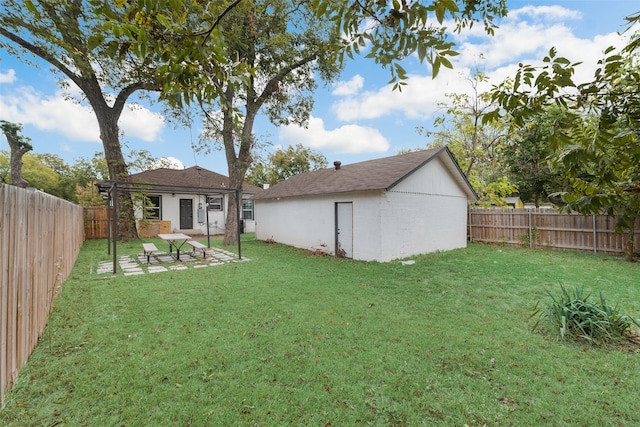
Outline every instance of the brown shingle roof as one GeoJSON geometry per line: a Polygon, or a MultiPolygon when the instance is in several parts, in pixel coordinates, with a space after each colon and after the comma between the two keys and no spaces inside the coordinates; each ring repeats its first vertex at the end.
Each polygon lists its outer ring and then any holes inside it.
{"type": "MultiPolygon", "coordinates": [[[[230,182],[228,177],[198,166],[195,166],[184,169],[173,169],[161,168],[142,172],[130,175],[130,181],[135,182],[172,186],[185,187],[210,188],[229,188],[230,182]]],[[[263,192],[263,189],[247,183],[243,183],[243,191],[249,193],[263,192]]]]}
{"type": "Polygon", "coordinates": [[[389,190],[432,159],[440,157],[470,199],[475,199],[477,196],[447,147],[420,151],[342,166],[338,169],[331,168],[295,175],[252,197],[256,200],[336,193],[384,189],[389,190]]]}

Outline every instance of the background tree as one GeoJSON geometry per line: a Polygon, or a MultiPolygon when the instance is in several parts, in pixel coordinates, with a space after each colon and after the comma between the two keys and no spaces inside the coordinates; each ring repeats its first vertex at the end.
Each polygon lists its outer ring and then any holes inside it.
{"type": "Polygon", "coordinates": [[[98,191],[95,184],[109,179],[109,174],[106,161],[103,152],[96,152],[91,159],[84,157],[77,159],[71,167],[72,173],[75,178],[76,190],[75,190],[78,203],[83,206],[101,206],[107,204],[98,191]]]}
{"type": "MultiPolygon", "coordinates": [[[[101,15],[103,4],[110,3],[105,0],[71,0],[61,1],[41,0],[4,0],[0,13],[0,47],[26,62],[30,59],[28,53],[45,61],[52,66],[54,71],[69,79],[80,88],[94,112],[98,122],[110,179],[124,179],[128,174],[119,139],[118,121],[128,98],[138,90],[158,88],[153,76],[153,67],[127,52],[127,47],[103,31],[101,19],[122,20],[115,12],[108,16],[101,15]]],[[[119,192],[120,216],[119,239],[126,240],[137,237],[133,211],[128,193],[119,192]]]]}
{"type": "Polygon", "coordinates": [[[566,190],[567,182],[563,177],[563,171],[561,165],[553,161],[553,152],[550,140],[554,130],[553,126],[557,116],[561,113],[556,109],[549,109],[529,119],[519,131],[512,134],[503,152],[503,157],[510,181],[517,186],[520,197],[524,202],[532,202],[537,208],[542,203],[552,203],[556,205],[563,205],[562,199],[556,195],[566,190]]]}
{"type": "MultiPolygon", "coordinates": [[[[75,161],[73,165],[66,164],[63,159],[56,155],[45,153],[26,153],[23,159],[23,175],[32,187],[72,202],[87,206],[95,206],[105,204],[95,186],[97,182],[109,180],[107,164],[103,152],[96,152],[92,158],[88,159],[83,157],[75,161]]],[[[167,167],[172,165],[165,159],[156,159],[147,150],[134,150],[127,153],[126,158],[128,163],[139,170],[146,170],[146,168],[167,167]]],[[[6,182],[10,182],[10,153],[5,150],[0,150],[0,179],[6,182]]]]}
{"type": "Polygon", "coordinates": [[[55,195],[61,198],[77,203],[78,201],[76,193],[77,178],[74,174],[72,167],[65,163],[63,159],[57,155],[46,153],[42,154],[34,154],[44,166],[45,165],[55,172],[59,177],[58,182],[56,187],[47,192],[55,195]]]}
{"type": "MultiPolygon", "coordinates": [[[[639,37],[637,33],[626,48],[619,52],[612,47],[608,48],[599,62],[592,81],[578,85],[573,79],[576,64],[563,57],[558,56],[554,48],[544,59],[544,65],[540,67],[521,65],[512,82],[495,88],[494,96],[511,116],[515,125],[522,126],[530,118],[541,112],[550,105],[556,105],[563,113],[554,123],[554,130],[550,140],[555,153],[555,160],[563,166],[572,188],[562,194],[566,209],[586,214],[606,214],[618,217],[617,225],[619,232],[627,234],[626,253],[629,259],[633,258],[635,222],[640,216],[640,100],[640,76],[636,51],[639,37]]],[[[635,21],[640,20],[639,14],[628,19],[635,21]]]]}
{"type": "MultiPolygon", "coordinates": [[[[75,201],[65,197],[68,193],[61,184],[61,176],[53,169],[48,165],[42,161],[41,156],[36,154],[26,153],[22,159],[22,171],[25,181],[29,183],[29,187],[35,188],[44,192],[69,200],[75,201]]],[[[6,176],[11,172],[10,161],[11,153],[5,150],[0,150],[0,176],[6,176]]]]}
{"type": "Polygon", "coordinates": [[[285,180],[291,176],[302,173],[321,169],[327,167],[328,163],[326,157],[321,153],[312,149],[305,147],[301,144],[294,146],[288,146],[286,150],[279,149],[268,156],[267,161],[254,161],[247,175],[246,181],[255,185],[261,187],[265,184],[274,185],[285,180]]]}
{"type": "Polygon", "coordinates": [[[17,134],[22,131],[22,126],[18,124],[8,122],[4,120],[0,120],[0,127],[6,138],[10,148],[10,159],[11,181],[12,185],[23,188],[27,188],[28,182],[23,177],[22,171],[23,165],[23,157],[27,152],[32,150],[33,148],[30,142],[30,138],[17,134]]]}
{"type": "Polygon", "coordinates": [[[103,152],[95,152],[91,159],[84,157],[77,159],[71,167],[72,172],[76,180],[76,184],[82,187],[89,185],[94,185],[98,182],[104,181],[109,179],[109,174],[106,161],[103,152]]]}
{"type": "Polygon", "coordinates": [[[491,92],[480,92],[480,85],[489,80],[484,73],[478,71],[468,79],[471,89],[470,93],[446,94],[451,103],[440,105],[446,112],[434,120],[434,131],[427,132],[422,128],[417,129],[419,133],[432,139],[432,143],[427,144],[427,148],[448,146],[462,169],[484,204],[504,205],[508,196],[517,191],[517,187],[507,178],[504,160],[504,149],[508,140],[508,126],[501,118],[490,122],[483,122],[483,117],[498,108],[498,104],[491,100],[491,92]]]}

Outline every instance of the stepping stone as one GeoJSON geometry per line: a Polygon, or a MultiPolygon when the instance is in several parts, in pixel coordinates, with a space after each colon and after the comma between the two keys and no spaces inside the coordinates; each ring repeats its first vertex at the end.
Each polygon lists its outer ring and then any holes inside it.
{"type": "Polygon", "coordinates": [[[135,271],[131,270],[133,271],[125,271],[124,275],[126,276],[139,275],[140,275],[144,274],[144,271],[140,270],[139,271],[135,271]]]}

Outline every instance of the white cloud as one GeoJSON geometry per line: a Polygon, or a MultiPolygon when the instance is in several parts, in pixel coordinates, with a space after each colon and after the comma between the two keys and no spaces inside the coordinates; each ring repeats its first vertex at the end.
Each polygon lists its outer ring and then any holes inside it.
{"type": "Polygon", "coordinates": [[[366,92],[360,98],[350,97],[334,103],[332,108],[338,119],[345,122],[367,119],[375,119],[398,112],[402,113],[405,117],[415,119],[426,119],[442,108],[439,104],[445,101],[447,93],[459,93],[470,88],[461,77],[459,73],[468,74],[468,70],[460,69],[453,70],[443,69],[435,80],[430,76],[410,75],[402,92],[392,90],[391,86],[384,86],[376,92],[366,92]]]}
{"type": "Polygon", "coordinates": [[[340,96],[346,96],[355,94],[363,87],[364,83],[364,79],[361,75],[357,74],[350,80],[338,82],[335,86],[335,88],[332,93],[333,95],[340,96]]]}
{"type": "Polygon", "coordinates": [[[30,124],[40,130],[59,133],[73,140],[84,141],[99,141],[99,132],[97,123],[91,109],[76,103],[66,100],[58,93],[53,96],[45,96],[31,87],[24,86],[0,96],[0,110],[4,111],[8,121],[24,124],[30,124]]]}
{"type": "Polygon", "coordinates": [[[125,136],[138,138],[144,141],[151,142],[156,141],[161,133],[164,126],[164,118],[161,114],[155,113],[145,108],[139,104],[129,104],[123,111],[119,121],[119,126],[124,132],[125,136]]]}
{"type": "Polygon", "coordinates": [[[576,82],[591,81],[598,60],[602,57],[602,52],[610,45],[622,47],[631,31],[623,37],[614,32],[587,39],[577,37],[564,21],[580,19],[581,13],[558,6],[527,6],[510,12],[509,17],[501,22],[493,37],[486,35],[480,25],[455,37],[459,56],[452,58],[454,70],[442,69],[435,80],[428,75],[411,75],[403,92],[392,91],[390,87],[384,86],[377,90],[351,94],[335,102],[332,108],[338,119],[344,122],[376,119],[396,113],[412,119],[431,119],[443,103],[449,103],[445,95],[449,93],[469,93],[471,86],[465,76],[471,75],[473,70],[480,69],[490,77],[490,83],[479,88],[481,92],[488,90],[492,84],[498,84],[508,77],[514,76],[519,62],[540,66],[542,58],[547,55],[552,47],[556,48],[559,56],[584,63],[576,69],[576,82]]]}
{"type": "Polygon", "coordinates": [[[158,160],[154,166],[154,168],[162,167],[172,169],[184,169],[185,167],[182,161],[174,157],[169,156],[167,157],[162,157],[158,160]]]}
{"type": "Polygon", "coordinates": [[[526,16],[546,21],[557,20],[580,19],[582,16],[580,12],[562,7],[557,5],[547,6],[536,6],[528,5],[509,12],[507,19],[515,20],[516,19],[524,19],[526,16]]]}
{"type": "Polygon", "coordinates": [[[308,147],[318,150],[328,150],[337,153],[361,153],[386,152],[389,147],[389,143],[379,131],[372,128],[355,125],[347,125],[331,130],[325,129],[324,122],[321,118],[311,117],[307,129],[298,126],[292,125],[281,127],[279,130],[280,139],[287,145],[292,145],[300,143],[308,147]]]}
{"type": "MultiPolygon", "coordinates": [[[[5,120],[23,124],[29,124],[43,131],[59,133],[72,140],[98,142],[100,138],[98,123],[92,110],[89,106],[67,99],[68,91],[57,90],[54,95],[46,95],[29,86],[22,86],[11,90],[7,90],[0,94],[0,109],[5,120]]],[[[161,115],[154,113],[138,104],[132,104],[123,110],[119,123],[120,129],[124,132],[125,136],[138,138],[147,141],[153,141],[158,138],[164,126],[164,119],[161,115]]]]}
{"type": "Polygon", "coordinates": [[[0,72],[0,84],[7,83],[13,83],[16,79],[15,70],[11,69],[10,69],[5,73],[0,72]]]}

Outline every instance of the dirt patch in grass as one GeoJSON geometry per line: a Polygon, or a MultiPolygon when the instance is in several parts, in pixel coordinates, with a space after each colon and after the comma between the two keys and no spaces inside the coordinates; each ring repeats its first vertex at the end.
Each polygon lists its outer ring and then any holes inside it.
{"type": "Polygon", "coordinates": [[[636,330],[628,331],[624,341],[617,345],[616,348],[621,351],[629,353],[640,353],[640,331],[636,330]]]}

